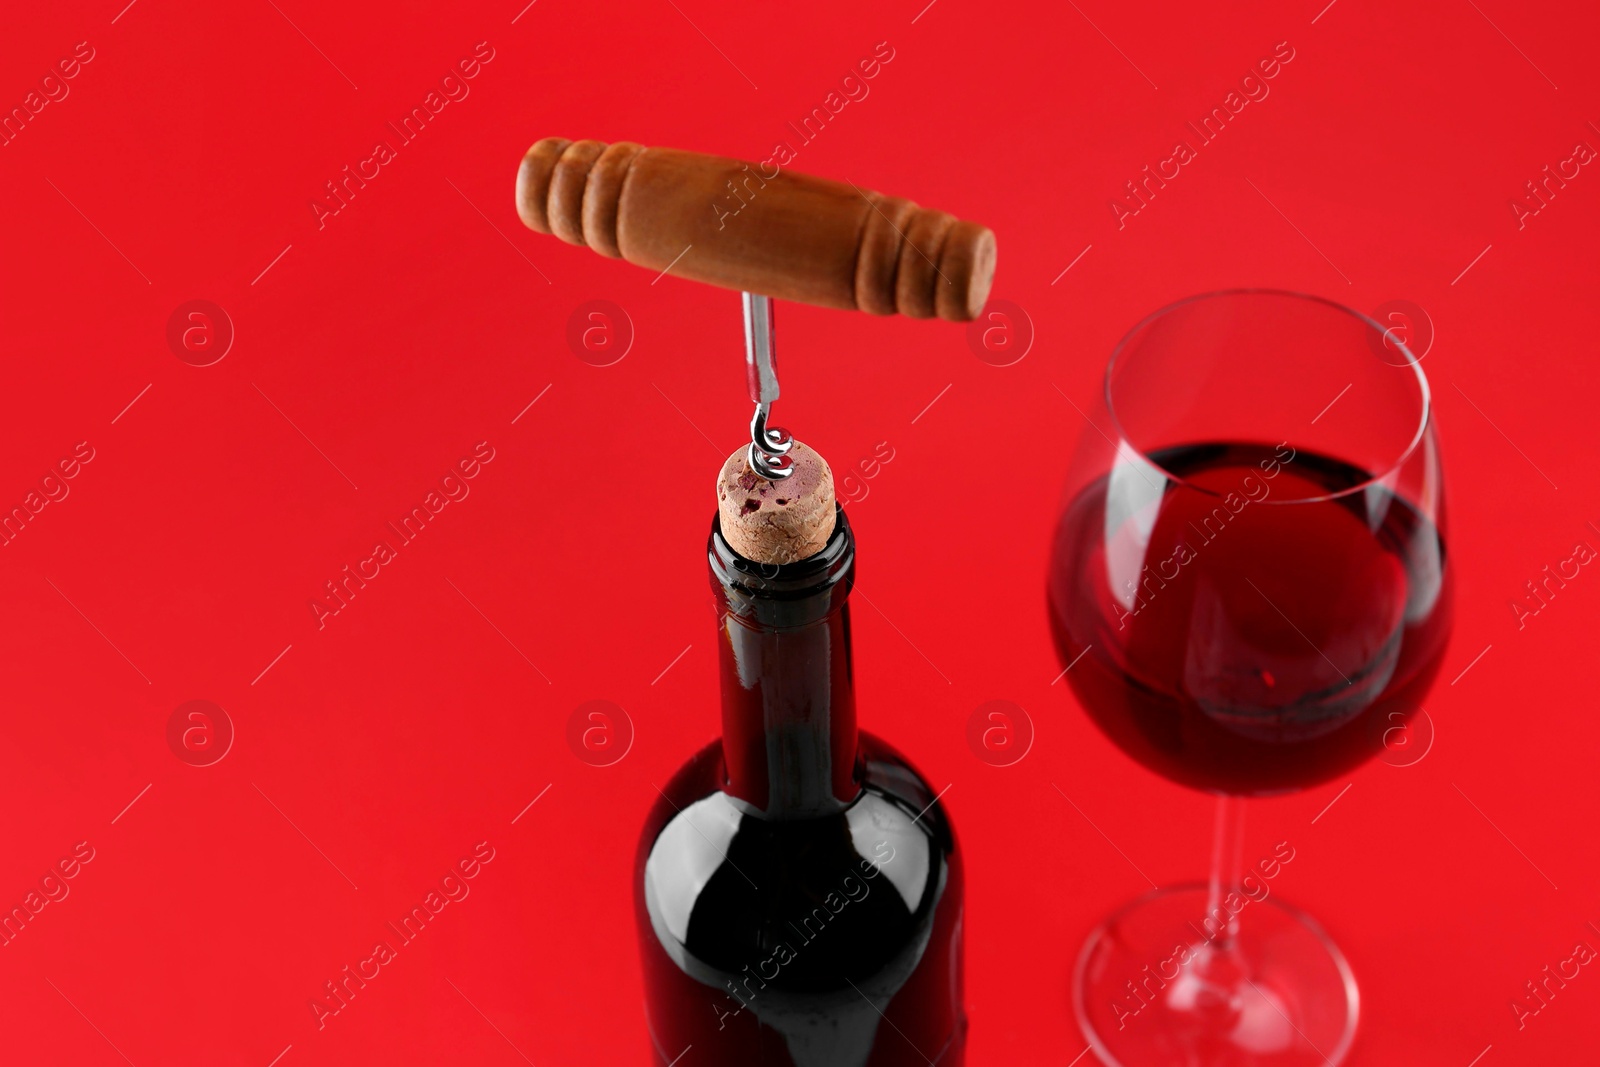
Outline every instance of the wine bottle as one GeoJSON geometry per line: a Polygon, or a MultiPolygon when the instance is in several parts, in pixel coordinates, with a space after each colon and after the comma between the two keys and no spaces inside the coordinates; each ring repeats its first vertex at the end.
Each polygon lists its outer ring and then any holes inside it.
{"type": "Polygon", "coordinates": [[[895,749],[857,728],[848,598],[854,581],[856,544],[844,512],[834,504],[832,531],[818,552],[792,562],[765,564],[738,554],[714,519],[707,551],[718,620],[723,734],[688,761],[661,791],[643,829],[635,862],[636,918],[643,959],[648,1027],[657,1067],[889,1067],[963,1064],[966,1026],[962,987],[963,878],[952,829],[935,792],[895,749]]]}

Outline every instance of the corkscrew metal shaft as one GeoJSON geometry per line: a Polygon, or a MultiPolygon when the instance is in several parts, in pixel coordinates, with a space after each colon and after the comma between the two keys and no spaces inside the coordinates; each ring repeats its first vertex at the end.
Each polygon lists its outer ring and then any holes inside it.
{"type": "Polygon", "coordinates": [[[751,438],[748,454],[749,464],[756,473],[772,482],[786,478],[792,473],[792,462],[787,454],[793,444],[789,432],[778,427],[767,427],[771,404],[779,398],[779,385],[776,372],[775,333],[772,298],[747,292],[742,293],[746,343],[746,371],[750,396],[756,407],[750,426],[751,438]]]}

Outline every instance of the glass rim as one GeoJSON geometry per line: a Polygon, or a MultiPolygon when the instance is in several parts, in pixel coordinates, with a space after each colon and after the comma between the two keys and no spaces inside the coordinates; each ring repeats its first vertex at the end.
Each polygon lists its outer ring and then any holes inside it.
{"type": "MultiPolygon", "coordinates": [[[[1134,444],[1119,416],[1112,395],[1112,377],[1124,352],[1135,336],[1157,320],[1191,304],[1225,297],[1266,296],[1319,304],[1353,318],[1387,338],[1389,331],[1368,316],[1334,300],[1298,291],[1265,287],[1238,287],[1194,294],[1163,306],[1143,317],[1121,337],[1107,362],[1103,380],[1103,401],[1118,439],[1170,482],[1204,495],[1222,498],[1225,493],[1197,485],[1167,469],[1144,449],[1134,444]]],[[[1266,504],[1287,505],[1323,502],[1348,496],[1387,480],[1409,461],[1427,434],[1432,414],[1431,387],[1417,357],[1397,338],[1391,338],[1415,376],[1420,394],[1420,413],[1415,431],[1399,455],[1380,472],[1371,473],[1361,482],[1332,493],[1289,500],[1263,500],[1266,504]]]]}

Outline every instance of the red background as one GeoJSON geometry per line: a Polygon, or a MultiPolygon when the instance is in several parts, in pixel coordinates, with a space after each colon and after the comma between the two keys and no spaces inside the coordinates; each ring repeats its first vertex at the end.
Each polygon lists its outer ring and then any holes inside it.
{"type": "Polygon", "coordinates": [[[1359,973],[1367,1009],[1351,1064],[1548,1064],[1592,1059],[1600,976],[1584,971],[1520,1031],[1510,1000],[1581,940],[1600,947],[1592,700],[1600,579],[1587,568],[1520,631],[1508,602],[1581,540],[1600,546],[1592,426],[1600,179],[1587,167],[1520,231],[1508,201],[1581,140],[1599,146],[1594,16],[1577,3],[1268,4],[812,4],[785,10],[724,0],[644,0],[614,9],[559,0],[428,5],[108,3],[7,12],[0,103],[9,111],[81,40],[95,56],[0,154],[6,233],[0,507],[15,507],[80,440],[96,456],[0,555],[6,641],[0,733],[0,905],[15,907],[80,840],[96,855],[0,956],[4,1060],[81,1064],[640,1063],[647,1052],[629,904],[634,834],[659,784],[717,729],[713,632],[702,552],[716,467],[746,431],[737,297],[615,263],[521,228],[511,198],[520,153],[542,135],[628,139],[760,159],[881,40],[896,56],[793,165],[982,220],[999,234],[998,298],[1026,308],[1037,338],[1020,363],[997,368],[976,357],[961,326],[782,306],[783,422],[845,470],[886,440],[896,453],[850,510],[863,553],[856,630],[863,723],[907,750],[946,797],[968,857],[971,1062],[1067,1064],[1085,1048],[1068,1009],[1069,966],[1093,922],[1149,886],[1199,877],[1207,861],[1211,806],[1135,767],[1097,734],[1057,678],[1042,597],[1046,545],[1070,445],[1113,343],[1142,314],[1193,291],[1257,284],[1320,293],[1367,311],[1399,298],[1424,307],[1438,335],[1427,359],[1448,466],[1461,614],[1429,712],[1438,737],[1425,759],[1252,807],[1246,853],[1297,849],[1273,891],[1322,918],[1359,973]],[[470,890],[321,1030],[307,1002],[482,840],[497,850],[470,890]],[[497,452],[470,489],[320,631],[307,603],[482,440],[497,452]],[[1229,128],[1120,231],[1107,204],[1283,40],[1296,56],[1229,128]],[[320,229],[309,203],[482,40],[495,56],[420,137],[320,229]],[[967,749],[967,716],[991,698],[1024,705],[1038,734],[1024,761],[995,769],[967,749]],[[573,309],[598,298],[625,308],[637,336],[625,360],[603,369],[577,359],[564,338],[573,309]],[[621,763],[586,766],[565,742],[566,717],[591,698],[625,707],[637,736],[621,763]],[[165,740],[173,709],[194,698],[222,705],[238,735],[221,763],[187,766],[165,740]],[[193,298],[221,305],[237,333],[226,359],[195,368],[168,348],[167,318],[193,298]]]}

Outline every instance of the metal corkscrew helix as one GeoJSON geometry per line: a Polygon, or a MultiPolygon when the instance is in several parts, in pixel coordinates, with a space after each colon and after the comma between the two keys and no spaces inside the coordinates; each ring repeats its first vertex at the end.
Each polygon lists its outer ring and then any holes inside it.
{"type": "Polygon", "coordinates": [[[771,404],[780,397],[775,358],[775,334],[772,298],[745,291],[742,295],[745,328],[747,380],[751,399],[757,405],[750,425],[751,441],[748,452],[748,464],[760,476],[770,481],[779,481],[792,475],[792,462],[787,454],[792,446],[792,437],[785,429],[767,426],[771,404]]]}

